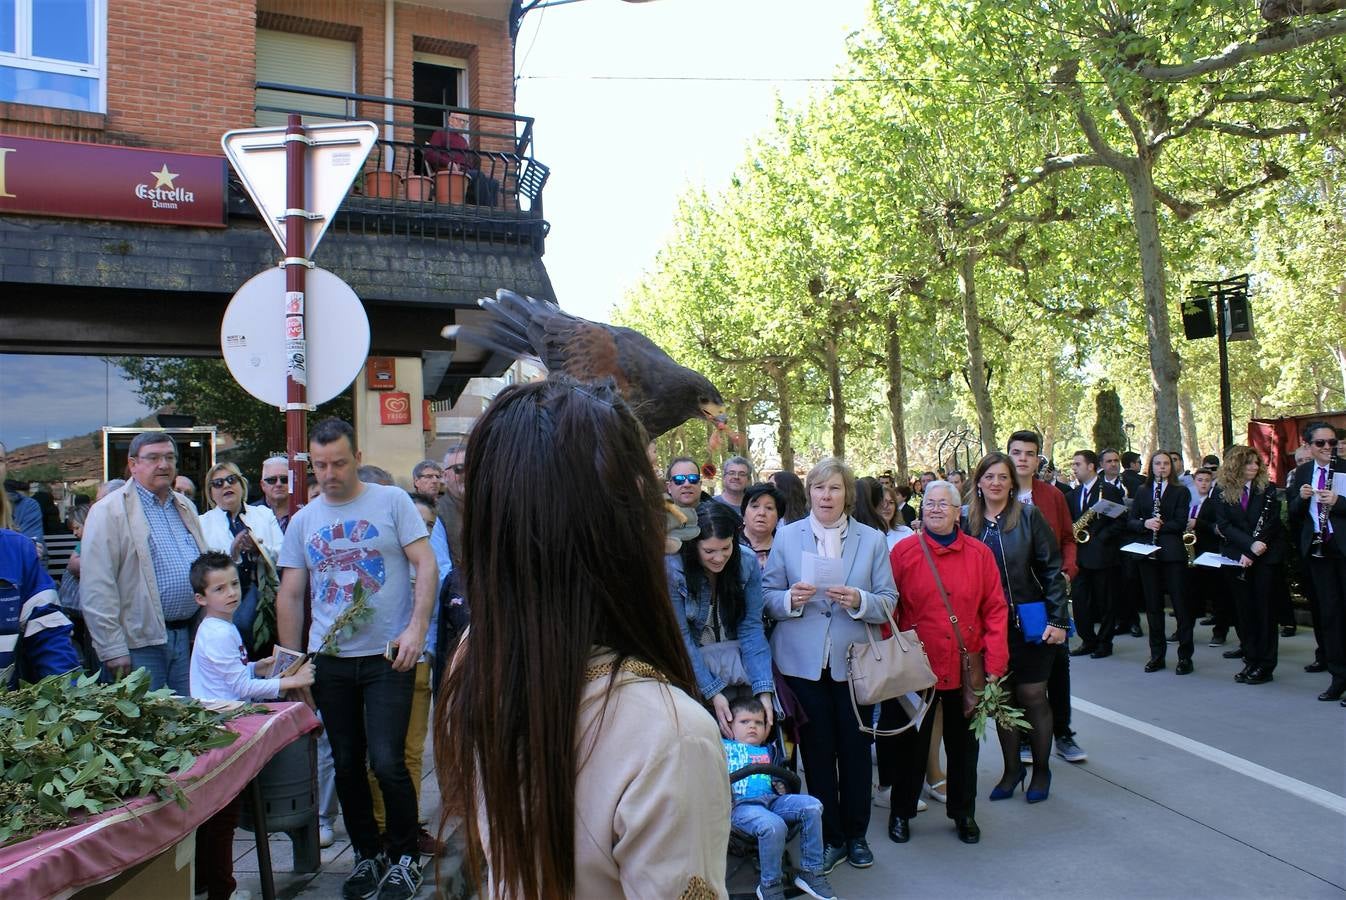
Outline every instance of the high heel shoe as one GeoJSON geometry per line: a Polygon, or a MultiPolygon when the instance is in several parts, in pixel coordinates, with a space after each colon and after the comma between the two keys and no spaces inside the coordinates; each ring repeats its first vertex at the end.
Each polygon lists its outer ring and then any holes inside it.
{"type": "Polygon", "coordinates": [[[1049,770],[1047,773],[1047,782],[1045,787],[1040,791],[1029,789],[1026,790],[1026,801],[1031,804],[1043,802],[1048,799],[1050,791],[1052,774],[1049,770]]]}
{"type": "Polygon", "coordinates": [[[1026,768],[1021,766],[1018,777],[1014,781],[1007,789],[998,784],[993,788],[989,796],[990,801],[1004,800],[1012,797],[1016,789],[1020,786],[1024,784],[1028,773],[1026,768]]]}

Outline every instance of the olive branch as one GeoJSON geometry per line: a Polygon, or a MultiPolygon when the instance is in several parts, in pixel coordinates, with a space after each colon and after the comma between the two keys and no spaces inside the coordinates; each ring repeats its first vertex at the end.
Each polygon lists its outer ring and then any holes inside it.
{"type": "Polygon", "coordinates": [[[983,739],[989,722],[993,722],[999,727],[1012,730],[1017,729],[1027,731],[1033,728],[1024,716],[1024,710],[1011,704],[1011,692],[1004,684],[1006,676],[987,678],[986,685],[977,692],[979,699],[969,726],[979,741],[983,739]]]}

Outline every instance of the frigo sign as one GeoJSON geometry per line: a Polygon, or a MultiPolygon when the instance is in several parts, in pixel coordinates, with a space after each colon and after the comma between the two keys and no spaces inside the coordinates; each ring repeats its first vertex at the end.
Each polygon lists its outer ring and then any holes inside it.
{"type": "Polygon", "coordinates": [[[226,226],[227,166],[223,157],[75,142],[13,137],[0,134],[0,212],[189,226],[222,227],[226,226]]]}

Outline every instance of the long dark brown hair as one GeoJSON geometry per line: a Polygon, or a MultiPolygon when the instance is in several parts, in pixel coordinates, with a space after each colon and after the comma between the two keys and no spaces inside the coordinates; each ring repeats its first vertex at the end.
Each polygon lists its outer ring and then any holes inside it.
{"type": "Polygon", "coordinates": [[[986,503],[979,486],[980,479],[993,466],[998,464],[1007,466],[1010,476],[1010,486],[1003,520],[1000,526],[1002,532],[1012,531],[1018,526],[1022,512],[1022,505],[1017,498],[1017,476],[1013,459],[1005,453],[998,451],[992,451],[984,456],[978,464],[972,476],[968,505],[967,526],[969,534],[980,537],[986,521],[986,503]]]}
{"type": "MultiPolygon", "coordinates": [[[[665,674],[671,685],[696,698],[694,675],[669,600],[662,555],[664,524],[660,485],[647,460],[645,432],[610,382],[594,385],[557,377],[503,389],[474,428],[467,446],[462,565],[471,613],[470,632],[450,667],[436,714],[436,761],[445,815],[461,815],[470,845],[485,852],[497,896],[516,898],[575,896],[576,780],[583,763],[578,713],[594,648],[609,648],[617,657],[606,689],[610,695],[622,660],[637,658],[665,674]],[[483,843],[478,808],[489,835],[483,843]]],[[[477,885],[483,877],[475,852],[469,854],[477,885]]]]}

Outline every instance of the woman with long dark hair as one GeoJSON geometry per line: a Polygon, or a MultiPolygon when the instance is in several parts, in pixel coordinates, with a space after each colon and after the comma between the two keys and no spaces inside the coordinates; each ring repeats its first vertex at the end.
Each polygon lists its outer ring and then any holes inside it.
{"type": "MultiPolygon", "coordinates": [[[[1049,765],[1053,735],[1052,713],[1046,697],[1046,684],[1058,646],[1067,640],[1069,616],[1061,553],[1052,529],[1036,508],[1016,500],[1016,470],[1011,456],[995,451],[982,458],[972,477],[965,531],[992,549],[1009,609],[1008,637],[1010,678],[1018,704],[1023,707],[1031,729],[1028,736],[1032,754],[1032,778],[1025,795],[1030,804],[1048,799],[1051,780],[1049,765]],[[1025,629],[1024,605],[1045,603],[1046,624],[1039,632],[1036,626],[1025,629]]],[[[1020,759],[1018,731],[997,728],[1004,761],[1003,777],[990,794],[990,800],[1008,799],[1028,775],[1020,759]]]]}
{"type": "Polygon", "coordinates": [[[699,537],[683,542],[680,553],[665,557],[669,593],[702,698],[710,705],[724,738],[732,737],[730,704],[725,690],[734,685],[748,686],[766,710],[766,724],[769,729],[774,719],[771,656],[764,629],[761,572],[755,558],[738,541],[739,515],[725,503],[706,500],[696,507],[699,537]]]}
{"type": "Polygon", "coordinates": [[[718,728],[699,702],[694,674],[669,601],[663,561],[663,488],[646,460],[646,434],[611,384],[582,384],[556,377],[503,389],[473,429],[467,448],[462,567],[467,595],[476,599],[470,629],[450,665],[436,717],[436,758],[445,815],[462,815],[480,895],[496,898],[723,897],[730,793],[718,728]]]}
{"type": "Polygon", "coordinates": [[[1159,549],[1139,559],[1137,565],[1145,601],[1150,657],[1143,669],[1149,674],[1165,668],[1166,644],[1164,594],[1169,594],[1176,619],[1178,653],[1177,674],[1184,675],[1193,672],[1193,619],[1185,601],[1186,552],[1182,542],[1190,510],[1190,491],[1178,481],[1171,457],[1166,451],[1155,451],[1150,455],[1148,475],[1132,499],[1129,527],[1136,540],[1153,544],[1159,549]]]}
{"type": "Polygon", "coordinates": [[[1221,570],[1228,594],[1233,598],[1244,657],[1244,667],[1235,680],[1249,685],[1270,682],[1278,660],[1278,636],[1274,593],[1284,550],[1284,530],[1280,516],[1281,498],[1269,481],[1268,471],[1259,453],[1248,445],[1235,445],[1227,450],[1218,472],[1213,496],[1216,527],[1222,540],[1221,555],[1240,562],[1240,568],[1226,567],[1221,570]]]}
{"type": "Polygon", "coordinates": [[[784,500],[784,508],[781,512],[781,524],[788,524],[803,518],[808,514],[808,503],[803,482],[794,472],[783,470],[777,472],[770,476],[770,480],[780,492],[784,500]]]}

